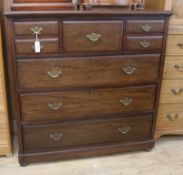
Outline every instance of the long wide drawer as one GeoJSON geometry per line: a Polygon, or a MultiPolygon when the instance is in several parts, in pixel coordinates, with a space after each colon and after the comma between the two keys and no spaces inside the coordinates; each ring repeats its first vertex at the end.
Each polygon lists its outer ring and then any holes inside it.
{"type": "Polygon", "coordinates": [[[174,131],[183,130],[183,104],[163,104],[165,105],[160,105],[159,109],[158,114],[157,126],[156,127],[158,131],[161,130],[166,130],[170,131],[172,130],[174,131]]]}
{"type": "Polygon", "coordinates": [[[82,53],[101,52],[120,52],[122,48],[122,43],[123,25],[123,21],[64,21],[63,24],[63,48],[64,52],[69,53],[82,53]]]}
{"type": "Polygon", "coordinates": [[[124,141],[146,140],[146,139],[150,138],[151,129],[152,125],[152,116],[147,115],[147,116],[132,117],[119,119],[102,120],[94,121],[82,122],[66,123],[53,125],[23,126],[23,142],[25,151],[36,151],[40,150],[44,151],[44,150],[60,148],[61,149],[65,147],[87,146],[91,145],[124,141]]]}
{"type": "Polygon", "coordinates": [[[164,79],[168,80],[169,79],[183,79],[183,56],[166,56],[165,64],[164,69],[164,73],[163,75],[164,79]]]}
{"type": "Polygon", "coordinates": [[[21,111],[21,117],[23,121],[37,121],[56,120],[54,119],[62,120],[79,119],[89,117],[100,117],[102,116],[107,117],[112,114],[130,113],[143,112],[153,112],[154,107],[156,87],[147,87],[141,88],[127,88],[105,89],[97,89],[77,91],[55,92],[50,93],[22,94],[20,95],[21,111]]]}
{"type": "Polygon", "coordinates": [[[103,86],[106,85],[124,85],[156,82],[158,78],[159,72],[159,67],[160,55],[140,55],[136,56],[121,56],[91,57],[73,58],[41,60],[18,60],[18,76],[19,88],[23,89],[52,88],[75,87],[103,86]]]}
{"type": "Polygon", "coordinates": [[[166,104],[175,103],[173,104],[183,103],[183,80],[164,80],[162,83],[161,94],[160,103],[162,104],[166,104]]]}
{"type": "Polygon", "coordinates": [[[142,52],[140,53],[146,52],[144,53],[149,52],[161,52],[163,41],[163,36],[127,36],[126,41],[124,47],[124,51],[127,52],[142,52]]]}

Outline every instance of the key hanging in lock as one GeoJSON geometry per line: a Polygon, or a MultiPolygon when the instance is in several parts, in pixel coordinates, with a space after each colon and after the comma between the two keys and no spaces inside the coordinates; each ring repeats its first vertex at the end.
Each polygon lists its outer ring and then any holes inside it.
{"type": "Polygon", "coordinates": [[[36,53],[40,53],[41,52],[41,48],[42,48],[39,38],[38,39],[38,35],[42,34],[40,33],[42,30],[43,29],[36,26],[32,28],[31,29],[32,33],[33,31],[33,36],[34,34],[36,38],[34,44],[33,48],[35,52],[36,53]]]}
{"type": "Polygon", "coordinates": [[[34,47],[35,53],[40,53],[41,51],[41,46],[40,42],[38,38],[38,33],[35,33],[36,37],[36,39],[34,43],[34,47]]]}

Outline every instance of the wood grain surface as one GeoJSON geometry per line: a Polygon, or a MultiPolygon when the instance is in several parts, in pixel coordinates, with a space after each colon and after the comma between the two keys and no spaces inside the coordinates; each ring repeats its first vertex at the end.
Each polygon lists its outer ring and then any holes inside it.
{"type": "Polygon", "coordinates": [[[43,35],[51,35],[58,34],[59,32],[59,25],[58,21],[28,21],[26,22],[15,22],[14,24],[14,28],[15,36],[29,36],[36,37],[33,35],[33,31],[31,29],[35,27],[42,28],[42,29],[40,33],[41,37],[43,35]]]}
{"type": "Polygon", "coordinates": [[[64,52],[69,53],[76,53],[81,52],[79,53],[96,52],[120,52],[122,48],[122,42],[123,26],[123,22],[121,21],[114,21],[116,20],[110,21],[103,21],[99,20],[101,21],[66,21],[63,23],[63,48],[64,52]],[[96,42],[91,40],[87,37],[92,34],[96,34],[101,36],[99,37],[96,42]]]}
{"type": "Polygon", "coordinates": [[[134,84],[147,83],[157,82],[158,80],[159,71],[157,65],[160,61],[160,57],[159,53],[154,55],[122,56],[106,56],[84,57],[78,57],[76,58],[72,57],[61,59],[53,59],[55,58],[47,59],[31,59],[18,60],[17,67],[19,88],[24,90],[27,89],[31,90],[40,89],[56,89],[74,87],[72,88],[81,87],[86,87],[109,86],[113,85],[114,86],[130,85],[134,84]],[[55,70],[59,73],[58,77],[54,78],[50,77],[48,73],[53,71],[55,70]],[[148,70],[148,74],[146,74],[147,68],[148,70]],[[29,68],[31,65],[31,71],[29,68]]]}
{"type": "Polygon", "coordinates": [[[165,2],[167,0],[157,0],[159,1],[155,0],[145,0],[145,9],[161,10],[164,10],[165,2]]]}
{"type": "Polygon", "coordinates": [[[58,120],[85,119],[89,116],[96,118],[103,116],[108,119],[110,113],[110,118],[114,114],[134,113],[143,112],[151,112],[154,110],[155,96],[156,91],[155,87],[144,87],[142,88],[136,88],[98,89],[85,90],[81,91],[58,92],[35,94],[24,94],[20,95],[20,102],[22,111],[21,113],[21,117],[23,121],[35,121],[58,120]],[[61,104],[58,110],[50,109],[49,104],[56,104],[61,104]],[[121,102],[126,99],[130,99],[129,104],[125,105],[121,102]]]}
{"type": "Polygon", "coordinates": [[[63,149],[69,146],[75,147],[82,146],[101,144],[105,144],[113,142],[129,141],[136,140],[147,140],[150,136],[152,118],[151,115],[149,116],[129,117],[129,118],[105,120],[82,122],[78,122],[62,124],[53,125],[45,126],[44,125],[40,126],[27,127],[23,127],[24,146],[26,152],[42,150],[49,150],[49,149],[53,150],[57,148],[63,149]],[[125,130],[124,133],[120,133],[120,129],[125,130]],[[127,127],[127,130],[123,129],[127,127]]]}
{"type": "Polygon", "coordinates": [[[171,55],[173,56],[166,56],[166,58],[163,77],[165,80],[170,80],[183,79],[183,61],[182,56],[175,56],[171,55]]]}
{"type": "Polygon", "coordinates": [[[127,20],[127,25],[126,32],[129,34],[145,34],[162,33],[164,32],[165,22],[164,20],[127,20]],[[146,27],[148,26],[151,28],[147,30],[144,28],[142,27],[146,27]]]}
{"type": "Polygon", "coordinates": [[[183,123],[183,104],[162,104],[161,106],[160,104],[158,115],[159,116],[157,122],[157,130],[160,131],[173,131],[171,132],[177,131],[181,131],[183,128],[182,129],[183,123]]]}
{"type": "Polygon", "coordinates": [[[183,91],[182,93],[183,85],[183,80],[163,80],[162,85],[161,95],[160,102],[162,104],[168,104],[173,103],[171,104],[183,103],[183,91]]]}
{"type": "Polygon", "coordinates": [[[172,10],[174,13],[170,20],[169,32],[168,39],[167,47],[165,64],[163,78],[163,82],[162,86],[160,103],[157,121],[157,124],[155,137],[158,138],[163,135],[179,135],[183,134],[183,129],[182,125],[183,121],[182,114],[182,107],[183,101],[181,100],[182,96],[182,82],[183,78],[182,73],[182,67],[183,61],[182,63],[183,51],[183,41],[182,43],[183,37],[183,16],[182,9],[183,1],[179,0],[165,0],[164,10],[172,10]]]}
{"type": "MultiPolygon", "coordinates": [[[[22,166],[32,163],[85,157],[123,152],[142,149],[151,149],[154,145],[154,133],[159,96],[163,69],[167,31],[169,12],[150,12],[140,11],[136,12],[112,11],[104,11],[92,12],[77,11],[57,12],[50,11],[48,12],[7,13],[7,23],[9,36],[10,56],[8,60],[12,99],[13,108],[13,112],[16,117],[18,129],[19,149],[19,161],[22,166]],[[14,41],[19,40],[30,40],[29,36],[19,36],[14,34],[14,26],[15,18],[17,22],[38,21],[56,21],[60,19],[60,28],[58,36],[60,52],[46,53],[42,54],[26,54],[18,55],[14,41]],[[128,35],[125,21],[130,19],[139,21],[160,20],[164,20],[165,30],[149,35],[147,33],[128,35]],[[47,139],[48,131],[52,131],[57,125],[61,125],[60,129],[64,129],[67,124],[72,127],[64,132],[74,129],[78,134],[81,139],[81,145],[76,147],[75,142],[76,137],[72,135],[65,143],[64,149],[53,145],[46,148],[46,142],[50,143],[47,139]],[[138,127],[133,135],[126,140],[117,141],[119,137],[110,135],[114,131],[108,132],[107,128],[114,128],[110,124],[116,125],[119,123],[123,124],[124,118],[138,127]],[[103,121],[101,125],[102,132],[97,134],[93,138],[93,132],[83,132],[82,130],[92,129],[97,131],[99,119],[103,121]],[[45,139],[44,145],[37,143],[42,139],[38,129],[43,127],[43,141],[45,139]],[[148,124],[148,129],[143,130],[147,125],[141,126],[143,122],[147,121],[147,116],[151,116],[148,124]],[[39,135],[39,139],[32,139],[31,136],[35,136],[39,135]],[[140,123],[138,116],[144,116],[140,123]],[[79,123],[85,123],[85,125],[76,125],[79,123]],[[128,43],[127,39],[131,40],[131,44],[128,43]],[[150,45],[145,46],[150,40],[150,45]],[[89,123],[96,123],[90,126],[89,123]],[[135,122],[131,122],[133,117],[135,122]],[[136,136],[140,131],[139,137],[136,136]],[[126,78],[131,76],[135,78],[126,78]],[[32,135],[31,132],[37,132],[32,135]],[[107,143],[108,139],[112,141],[107,143]],[[117,119],[119,122],[113,121],[117,119]],[[47,129],[50,125],[51,129],[47,129]],[[26,132],[22,131],[26,128],[26,132]]],[[[51,132],[51,138],[56,141],[63,134],[51,132]]],[[[128,126],[124,126],[120,132],[125,133],[129,130],[128,126]]],[[[46,35],[40,39],[51,38],[54,36],[46,35]]],[[[21,48],[26,50],[26,46],[21,48]]]]}
{"type": "Polygon", "coordinates": [[[34,48],[33,50],[35,39],[16,39],[15,41],[16,51],[17,55],[37,55],[48,54],[59,53],[59,43],[58,38],[47,38],[49,39],[43,38],[45,39],[40,39],[40,41],[41,53],[35,53],[34,48]]]}
{"type": "Polygon", "coordinates": [[[0,28],[0,155],[5,155],[9,156],[12,154],[11,145],[10,135],[9,122],[8,109],[6,90],[4,70],[3,52],[2,47],[2,40],[1,25],[0,28]]]}
{"type": "Polygon", "coordinates": [[[132,52],[149,53],[153,52],[156,53],[160,53],[162,48],[163,40],[163,36],[127,36],[126,38],[126,42],[124,46],[124,51],[127,52],[132,52]],[[147,42],[149,43],[147,47],[146,46],[142,46],[141,42],[142,44],[143,42],[147,42]]]}
{"type": "Polygon", "coordinates": [[[183,35],[169,35],[168,38],[167,45],[167,49],[166,54],[169,55],[183,55],[183,41],[182,43],[183,39],[183,35]]]}

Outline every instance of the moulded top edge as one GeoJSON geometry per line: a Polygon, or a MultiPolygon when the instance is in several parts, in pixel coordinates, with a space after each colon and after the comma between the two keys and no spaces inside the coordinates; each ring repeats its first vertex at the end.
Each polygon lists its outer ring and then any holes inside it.
{"type": "Polygon", "coordinates": [[[17,11],[5,12],[4,15],[8,17],[8,16],[12,17],[25,16],[38,16],[36,15],[49,16],[47,15],[51,16],[68,15],[72,15],[87,16],[85,15],[91,16],[92,14],[92,16],[96,15],[101,16],[134,16],[138,15],[151,16],[170,16],[174,13],[170,11],[157,11],[141,10],[137,11],[131,10],[110,10],[96,11],[98,10],[92,11],[93,10],[87,11],[86,11],[68,10],[66,11],[17,11]]]}

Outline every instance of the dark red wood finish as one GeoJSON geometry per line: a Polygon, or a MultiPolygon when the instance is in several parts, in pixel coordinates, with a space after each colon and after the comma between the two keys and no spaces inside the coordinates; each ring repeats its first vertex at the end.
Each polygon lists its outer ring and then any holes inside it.
{"type": "Polygon", "coordinates": [[[165,22],[164,20],[128,20],[127,23],[127,27],[126,29],[128,34],[151,34],[162,33],[164,32],[164,28],[165,22]],[[148,26],[152,27],[148,29],[148,26]]]}
{"type": "Polygon", "coordinates": [[[145,87],[139,88],[131,88],[95,89],[75,91],[67,91],[50,93],[46,93],[22,94],[19,96],[21,107],[22,108],[21,113],[22,121],[28,121],[26,122],[32,121],[36,122],[37,121],[44,121],[48,120],[51,121],[56,120],[60,120],[65,121],[75,119],[86,119],[89,117],[91,118],[97,115],[99,116],[101,115],[106,116],[117,114],[133,113],[137,113],[142,111],[149,112],[154,112],[154,107],[155,95],[156,91],[155,87],[145,87]],[[55,104],[53,103],[59,104],[63,104],[57,110],[49,108],[49,104],[55,104]],[[125,106],[122,102],[125,98],[129,98],[132,100],[129,105],[125,106]]]}
{"type": "Polygon", "coordinates": [[[72,122],[60,124],[50,125],[45,125],[23,126],[24,148],[26,152],[34,152],[47,150],[62,149],[67,149],[67,147],[74,147],[76,148],[81,146],[90,145],[105,144],[113,142],[116,143],[128,141],[131,142],[142,140],[146,140],[150,138],[151,127],[152,123],[152,115],[144,115],[146,116],[128,117],[117,119],[115,118],[107,120],[98,120],[83,122],[72,122]],[[120,128],[121,129],[128,127],[128,133],[125,134],[120,132],[120,128]]]}
{"type": "Polygon", "coordinates": [[[46,89],[52,88],[56,89],[65,88],[88,87],[92,87],[108,85],[118,86],[131,85],[145,83],[156,83],[159,75],[157,66],[160,62],[160,55],[158,54],[139,55],[119,56],[104,56],[82,57],[72,57],[62,58],[39,59],[19,59],[17,62],[18,79],[18,83],[19,89],[23,90],[46,89]],[[57,70],[62,72],[58,77],[53,79],[48,75],[48,71],[52,70],[57,70]],[[127,74],[125,71],[129,66],[136,68],[132,74],[127,74]],[[29,70],[30,66],[33,69],[29,70]],[[146,73],[148,69],[148,75],[146,73]]]}
{"type": "MultiPolygon", "coordinates": [[[[144,12],[146,11],[132,12],[106,11],[100,12],[84,12],[67,11],[63,12],[33,12],[21,13],[17,12],[6,14],[6,21],[9,39],[8,62],[8,66],[11,98],[12,104],[12,111],[17,121],[19,145],[19,159],[21,166],[30,163],[77,158],[123,152],[144,149],[151,149],[154,145],[154,130],[156,119],[165,54],[168,22],[169,12],[144,12]],[[30,46],[22,44],[23,52],[20,48],[17,53],[17,40],[28,41],[33,39],[27,27],[22,25],[24,22],[31,27],[31,23],[36,24],[36,21],[42,21],[43,27],[49,27],[53,20],[55,27],[58,20],[58,30],[54,27],[49,30],[45,30],[42,36],[40,36],[41,40],[57,38],[57,49],[55,50],[51,47],[40,54],[30,53],[30,46]],[[55,132],[57,127],[61,130],[69,134],[58,144],[51,143],[51,150],[38,144],[43,131],[45,135],[52,134],[57,141],[59,135],[55,132]],[[131,24],[134,25],[144,24],[148,21],[149,26],[153,20],[152,26],[154,30],[150,33],[129,30],[128,21],[136,21],[131,24]],[[91,48],[91,44],[87,45],[88,39],[81,38],[88,34],[102,32],[103,40],[93,44],[98,45],[99,50],[91,48]],[[72,40],[66,30],[64,32],[64,25],[71,23],[72,25],[76,24],[85,23],[87,21],[87,28],[76,27],[78,31],[73,31],[74,25],[68,30],[73,36],[77,37],[77,41],[72,40]],[[149,48],[139,49],[135,43],[130,44],[126,41],[130,38],[137,40],[148,40],[151,44],[149,48]],[[49,79],[47,73],[54,68],[62,69],[61,77],[57,79],[49,79]],[[75,141],[70,134],[76,130],[81,134],[81,145],[75,146],[75,141]],[[105,30],[99,23],[112,24],[116,21],[116,32],[113,37],[113,30],[105,30]],[[119,135],[114,137],[109,135],[118,132],[113,128],[119,124],[123,127],[121,131],[127,139],[120,138],[119,135]],[[102,129],[101,136],[100,134],[92,141],[86,138],[94,133],[88,128],[102,129]],[[58,111],[48,113],[48,103],[59,103],[61,104],[58,111]],[[131,133],[128,138],[128,124],[134,126],[139,132],[131,133]],[[73,42],[80,44],[77,48],[77,52],[73,52],[72,48],[73,42]],[[127,75],[123,70],[124,67],[131,67],[127,71],[127,75]],[[109,126],[111,132],[109,134],[106,126],[109,126]],[[110,45],[114,48],[115,52],[110,50],[110,45]],[[54,52],[47,52],[50,48],[54,52]],[[81,31],[85,31],[82,37],[81,31]],[[113,46],[111,42],[116,42],[113,46]],[[109,140],[104,139],[109,136],[109,140]],[[79,32],[78,37],[75,33],[79,32]],[[73,74],[73,79],[72,77],[69,73],[73,74]],[[65,48],[69,48],[66,52],[65,48]],[[32,146],[28,143],[32,142],[32,146]],[[153,25],[157,22],[158,25],[153,25]]],[[[44,137],[45,146],[49,141],[44,137]]]]}

